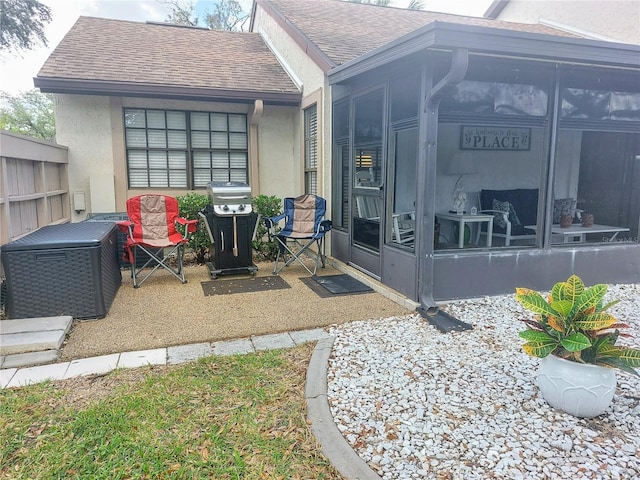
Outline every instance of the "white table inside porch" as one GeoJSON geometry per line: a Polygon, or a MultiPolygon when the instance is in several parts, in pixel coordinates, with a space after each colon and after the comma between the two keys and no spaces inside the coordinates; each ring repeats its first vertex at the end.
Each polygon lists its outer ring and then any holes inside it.
{"type": "Polygon", "coordinates": [[[477,215],[442,212],[435,214],[439,219],[453,222],[457,222],[459,226],[458,231],[458,248],[464,248],[464,238],[465,224],[470,223],[479,223],[476,235],[475,243],[479,244],[481,225],[481,223],[487,223],[487,240],[486,247],[492,247],[493,224],[494,216],[492,215],[476,214],[477,215]]]}
{"type": "MultiPolygon", "coordinates": [[[[586,242],[586,234],[596,234],[600,233],[605,234],[614,234],[606,240],[610,242],[614,240],[620,232],[628,232],[629,228],[618,227],[598,224],[594,224],[589,227],[584,227],[580,224],[575,224],[568,227],[562,227],[555,223],[551,228],[551,234],[563,235],[563,243],[578,242],[586,242]]],[[[537,225],[528,225],[525,228],[535,231],[537,230],[537,225]]]]}

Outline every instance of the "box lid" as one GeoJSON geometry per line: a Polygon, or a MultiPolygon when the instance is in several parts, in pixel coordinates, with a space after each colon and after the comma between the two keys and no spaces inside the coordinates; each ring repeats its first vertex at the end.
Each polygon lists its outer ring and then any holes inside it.
{"type": "Polygon", "coordinates": [[[115,223],[107,222],[81,222],[56,225],[45,226],[27,235],[2,246],[2,252],[49,249],[87,247],[98,246],[116,228],[115,223]]]}

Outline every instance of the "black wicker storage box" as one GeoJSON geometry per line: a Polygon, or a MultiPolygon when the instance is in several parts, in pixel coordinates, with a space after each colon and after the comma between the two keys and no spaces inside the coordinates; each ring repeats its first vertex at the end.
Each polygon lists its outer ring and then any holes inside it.
{"type": "Polygon", "coordinates": [[[21,318],[69,315],[79,319],[101,318],[105,316],[121,283],[121,274],[117,255],[116,224],[103,222],[83,222],[77,223],[46,226],[26,236],[2,246],[1,258],[7,281],[7,313],[10,318],[21,318]]]}

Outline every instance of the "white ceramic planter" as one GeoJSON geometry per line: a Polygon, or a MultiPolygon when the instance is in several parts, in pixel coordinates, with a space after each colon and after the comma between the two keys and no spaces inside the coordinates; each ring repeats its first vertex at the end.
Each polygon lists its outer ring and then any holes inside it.
{"type": "Polygon", "coordinates": [[[562,359],[553,355],[549,355],[541,360],[538,372],[538,385],[543,397],[552,407],[557,408],[577,417],[594,417],[603,413],[609,406],[613,398],[616,387],[616,377],[614,369],[590,364],[583,364],[562,359]]]}

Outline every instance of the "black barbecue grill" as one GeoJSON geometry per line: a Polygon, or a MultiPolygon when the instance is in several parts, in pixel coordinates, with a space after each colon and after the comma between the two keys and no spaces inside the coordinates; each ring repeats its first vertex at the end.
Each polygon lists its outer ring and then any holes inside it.
{"type": "Polygon", "coordinates": [[[208,191],[210,203],[200,214],[203,219],[212,243],[212,256],[211,261],[208,265],[210,272],[211,278],[215,279],[219,275],[243,273],[247,272],[255,275],[258,269],[252,262],[252,240],[255,234],[258,215],[252,210],[251,197],[251,188],[244,182],[211,182],[208,186],[208,191]]]}

